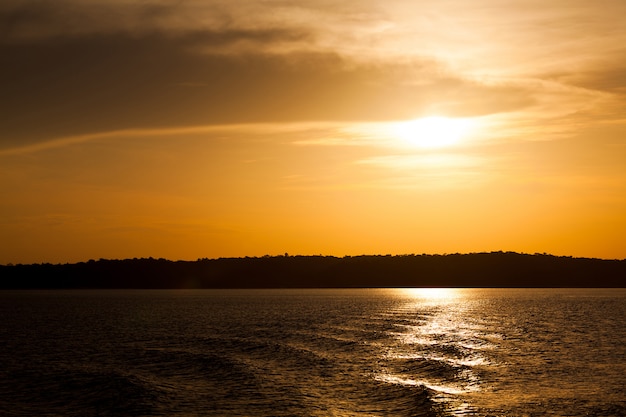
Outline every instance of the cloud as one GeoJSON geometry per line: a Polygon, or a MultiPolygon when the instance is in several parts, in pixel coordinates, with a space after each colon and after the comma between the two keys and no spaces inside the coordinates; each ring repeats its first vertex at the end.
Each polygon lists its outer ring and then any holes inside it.
{"type": "Polygon", "coordinates": [[[308,35],[283,29],[248,31],[238,30],[210,31],[172,35],[168,33],[147,33],[140,36],[122,33],[40,39],[0,44],[0,111],[4,116],[0,122],[1,147],[11,146],[66,136],[133,128],[162,127],[234,123],[313,121],[362,121],[407,119],[434,109],[460,115],[477,115],[522,108],[532,101],[526,91],[505,86],[489,86],[461,79],[442,72],[437,64],[429,61],[363,63],[354,61],[333,52],[304,52],[274,53],[243,50],[236,53],[214,52],[211,48],[227,49],[237,43],[275,44],[287,40],[306,39],[308,35]]]}
{"type": "Polygon", "coordinates": [[[291,31],[344,33],[351,32],[360,27],[364,32],[370,32],[372,27],[379,27],[384,19],[363,1],[339,4],[317,0],[292,3],[278,1],[256,2],[241,0],[180,1],[176,2],[153,0],[138,2],[130,0],[4,0],[0,6],[0,32],[3,42],[15,42],[63,37],[124,33],[138,36],[156,32],[164,32],[181,34],[200,31],[219,32],[240,30],[254,32],[282,28],[291,31]]]}
{"type": "MultiPolygon", "coordinates": [[[[471,74],[455,69],[443,57],[463,57],[452,43],[443,43],[438,57],[432,47],[440,42],[441,31],[409,13],[418,9],[407,3],[404,8],[384,7],[375,2],[365,2],[361,9],[322,1],[253,3],[244,1],[179,2],[79,1],[68,0],[57,2],[8,0],[0,5],[0,111],[0,148],[26,147],[56,139],[56,144],[72,142],[73,138],[131,129],[168,129],[177,127],[234,124],[298,122],[370,122],[412,119],[427,114],[467,117],[524,112],[533,120],[573,114],[608,101],[607,96],[624,93],[624,64],[617,65],[620,48],[602,64],[579,66],[580,71],[542,72],[559,64],[559,48],[576,46],[565,43],[578,21],[559,8],[523,7],[528,18],[518,19],[501,7],[493,9],[514,24],[504,39],[534,39],[535,34],[520,29],[534,27],[547,16],[559,27],[550,45],[532,45],[509,58],[514,62],[550,51],[555,57],[531,63],[539,69],[534,73],[489,75],[489,69],[480,77],[481,68],[473,68],[471,74]],[[413,45],[402,54],[393,45],[413,45]],[[413,32],[409,31],[412,20],[420,24],[413,32]],[[403,43],[393,44],[401,34],[403,43]],[[404,21],[398,11],[407,12],[404,21]],[[394,51],[385,56],[386,47],[394,51]]],[[[497,19],[487,18],[471,8],[460,10],[466,24],[482,36],[499,27],[497,19]]],[[[481,46],[499,51],[510,46],[495,41],[481,46]]],[[[587,46],[602,43],[602,39],[593,37],[587,46]]],[[[481,45],[470,44],[467,57],[481,45]]],[[[568,54],[566,60],[584,59],[568,54]]],[[[445,3],[445,10],[455,4],[445,3]]]]}
{"type": "Polygon", "coordinates": [[[371,157],[358,161],[359,164],[372,165],[404,170],[404,169],[425,170],[443,170],[467,168],[476,168],[483,164],[480,158],[463,154],[445,153],[435,153],[437,154],[388,155],[371,157]]]}
{"type": "MultiPolygon", "coordinates": [[[[591,90],[613,94],[626,95],[626,65],[607,62],[589,69],[583,72],[559,74],[553,77],[561,82],[591,90]]],[[[623,55],[626,56],[626,51],[623,55]]]]}

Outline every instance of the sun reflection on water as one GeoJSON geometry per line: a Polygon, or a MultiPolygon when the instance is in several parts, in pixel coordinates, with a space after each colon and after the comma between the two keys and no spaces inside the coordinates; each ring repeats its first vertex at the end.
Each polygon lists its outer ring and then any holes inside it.
{"type": "Polygon", "coordinates": [[[460,415],[475,414],[476,410],[472,404],[472,399],[490,389],[482,379],[482,373],[493,365],[487,354],[494,346],[485,339],[485,330],[483,324],[472,313],[476,306],[476,290],[457,288],[399,288],[394,290],[399,302],[389,312],[389,319],[395,322],[394,330],[388,334],[396,341],[388,346],[381,357],[382,367],[376,376],[379,380],[394,384],[423,387],[430,391],[432,400],[441,404],[449,415],[460,415]]]}
{"type": "Polygon", "coordinates": [[[401,288],[397,290],[403,295],[412,298],[420,299],[444,301],[457,299],[462,297],[461,289],[455,288],[401,288]]]}

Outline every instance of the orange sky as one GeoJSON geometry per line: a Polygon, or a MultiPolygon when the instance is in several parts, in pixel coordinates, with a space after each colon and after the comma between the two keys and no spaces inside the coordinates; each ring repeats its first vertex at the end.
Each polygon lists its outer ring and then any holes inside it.
{"type": "Polygon", "coordinates": [[[71,262],[102,258],[163,257],[168,259],[275,254],[324,254],[333,255],[473,252],[497,250],[626,259],[626,17],[626,2],[616,1],[409,1],[235,1],[131,2],[127,0],[6,1],[0,6],[0,263],[71,262]]]}

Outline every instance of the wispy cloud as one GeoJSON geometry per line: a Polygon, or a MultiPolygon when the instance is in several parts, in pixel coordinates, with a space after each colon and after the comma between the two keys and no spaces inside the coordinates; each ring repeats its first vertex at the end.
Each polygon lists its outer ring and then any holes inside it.
{"type": "Polygon", "coordinates": [[[450,153],[431,153],[427,154],[399,155],[388,155],[372,157],[356,162],[360,164],[372,165],[395,169],[434,170],[432,169],[441,170],[475,168],[482,165],[482,161],[479,157],[450,153]]]}
{"type": "Polygon", "coordinates": [[[7,0],[0,5],[0,113],[0,149],[9,152],[43,149],[109,135],[103,132],[178,128],[182,126],[300,122],[342,122],[348,129],[328,135],[297,139],[297,144],[370,145],[382,139],[360,133],[348,138],[349,125],[367,122],[407,120],[433,113],[454,117],[477,117],[500,115],[499,121],[510,120],[509,132],[519,125],[517,138],[546,139],[567,134],[577,128],[572,116],[581,121],[616,119],[623,107],[626,81],[623,60],[626,35],[615,15],[624,5],[611,3],[611,13],[577,0],[569,7],[510,2],[507,7],[490,0],[480,0],[470,6],[456,2],[402,2],[386,5],[371,1],[330,6],[321,1],[307,1],[296,4],[235,1],[160,3],[139,3],[122,0],[88,2],[65,0],[60,2],[7,0]],[[574,35],[582,28],[592,35],[582,38],[574,35]],[[539,30],[549,21],[551,31],[539,30]]]}
{"type": "Polygon", "coordinates": [[[313,131],[327,131],[328,127],[321,127],[315,123],[253,123],[251,124],[233,124],[153,128],[125,129],[80,135],[61,137],[39,142],[20,144],[0,150],[0,156],[7,156],[34,153],[88,143],[116,139],[175,137],[181,138],[209,134],[213,137],[221,135],[235,135],[235,137],[251,137],[267,135],[273,136],[282,135],[297,136],[313,131]]]}

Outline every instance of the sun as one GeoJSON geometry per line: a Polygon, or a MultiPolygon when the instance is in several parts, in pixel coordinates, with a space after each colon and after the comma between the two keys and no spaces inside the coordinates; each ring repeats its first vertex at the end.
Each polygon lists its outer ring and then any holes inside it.
{"type": "Polygon", "coordinates": [[[408,145],[424,148],[438,148],[447,147],[458,143],[462,138],[468,134],[472,126],[472,122],[468,119],[443,117],[441,116],[431,116],[394,124],[394,134],[408,145]]]}

